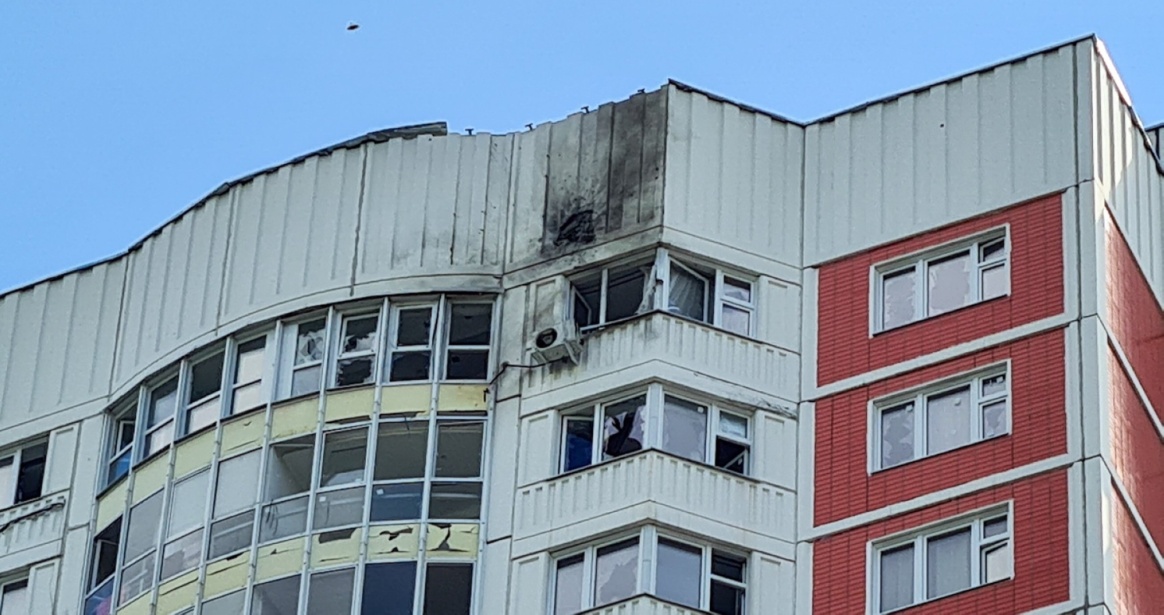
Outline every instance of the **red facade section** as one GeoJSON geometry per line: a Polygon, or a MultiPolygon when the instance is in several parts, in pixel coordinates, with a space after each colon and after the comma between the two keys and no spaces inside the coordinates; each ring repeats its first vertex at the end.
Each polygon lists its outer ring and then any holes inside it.
{"type": "Polygon", "coordinates": [[[815,436],[814,521],[817,526],[1061,454],[1067,450],[1065,393],[1066,389],[1065,330],[1055,330],[818,400],[815,409],[815,436]],[[1011,359],[1011,434],[869,474],[867,468],[869,437],[868,402],[874,399],[1005,360],[1011,359]]]}
{"type": "Polygon", "coordinates": [[[901,611],[909,614],[990,613],[1019,613],[1069,600],[1068,495],[1066,470],[1061,470],[952,500],[939,505],[844,532],[816,541],[813,554],[813,612],[845,614],[866,612],[866,549],[869,542],[926,524],[1013,499],[1014,521],[1014,577],[1010,580],[967,591],[901,611]]]}
{"type": "Polygon", "coordinates": [[[1106,283],[1108,295],[1108,311],[1112,321],[1110,325],[1114,334],[1159,417],[1164,421],[1164,313],[1134,256],[1109,213],[1106,222],[1106,283]]]}
{"type": "Polygon", "coordinates": [[[929,232],[824,265],[819,272],[818,321],[818,384],[824,385],[1061,313],[1064,309],[1062,219],[1061,197],[1055,195],[929,232]],[[1011,295],[914,323],[870,337],[870,271],[874,265],[1002,225],[1010,224],[1011,295]]]}
{"type": "Polygon", "coordinates": [[[1158,547],[1164,544],[1164,441],[1150,418],[1149,411],[1137,394],[1128,375],[1113,352],[1109,352],[1109,366],[1111,377],[1111,447],[1115,472],[1126,489],[1135,508],[1140,514],[1158,547]]]}
{"type": "Polygon", "coordinates": [[[1144,537],[1135,523],[1124,501],[1118,495],[1113,498],[1112,515],[1112,560],[1115,607],[1114,613],[1140,614],[1159,613],[1164,603],[1164,573],[1157,563],[1144,537]]]}

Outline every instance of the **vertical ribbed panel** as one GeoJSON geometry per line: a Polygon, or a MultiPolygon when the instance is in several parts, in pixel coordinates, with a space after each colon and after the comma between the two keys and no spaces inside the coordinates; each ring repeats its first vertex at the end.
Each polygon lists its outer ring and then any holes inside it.
{"type": "Polygon", "coordinates": [[[674,604],[662,601],[648,595],[640,595],[624,601],[585,611],[582,615],[699,615],[706,612],[700,610],[687,608],[674,604]]]}
{"type": "Polygon", "coordinates": [[[0,355],[0,429],[89,401],[107,393],[117,333],[118,315],[125,270],[124,259],[103,264],[0,297],[0,348],[6,349],[0,355]]]}
{"type": "Polygon", "coordinates": [[[65,494],[57,494],[12,507],[0,512],[0,527],[4,528],[0,535],[0,557],[37,547],[61,539],[63,534],[66,498],[65,494]]]}
{"type": "Polygon", "coordinates": [[[1075,183],[1074,46],[1067,46],[846,113],[807,127],[805,147],[805,265],[818,263],[1068,187],[1075,183]]]}
{"type": "Polygon", "coordinates": [[[1095,140],[1098,157],[1097,166],[1100,189],[1120,228],[1159,301],[1164,305],[1164,175],[1133,111],[1121,97],[1120,88],[1103,61],[1095,61],[1093,83],[1095,117],[1095,140]]]}
{"type": "Polygon", "coordinates": [[[712,100],[700,93],[685,91],[669,86],[664,224],[668,227],[795,266],[800,265],[801,195],[804,129],[731,104],[712,100]]]}

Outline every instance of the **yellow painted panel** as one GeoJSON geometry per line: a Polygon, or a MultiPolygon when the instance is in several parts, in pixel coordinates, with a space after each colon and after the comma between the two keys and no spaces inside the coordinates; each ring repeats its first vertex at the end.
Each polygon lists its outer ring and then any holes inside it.
{"type": "Polygon", "coordinates": [[[364,387],[358,389],[341,391],[327,394],[325,401],[325,421],[332,422],[363,418],[370,418],[374,404],[374,387],[364,387]]]}
{"type": "Polygon", "coordinates": [[[209,563],[206,568],[206,577],[204,587],[204,596],[214,596],[245,587],[247,580],[250,557],[250,551],[244,551],[237,554],[209,563]]]}
{"type": "Polygon", "coordinates": [[[125,508],[125,501],[129,480],[122,480],[118,485],[104,493],[98,501],[96,519],[96,526],[98,531],[104,529],[111,521],[124,512],[125,508]]]}
{"type": "Polygon", "coordinates": [[[222,425],[222,440],[220,456],[225,457],[261,447],[265,426],[265,412],[255,412],[230,420],[222,425]]]}
{"type": "Polygon", "coordinates": [[[373,526],[369,528],[369,535],[367,557],[368,561],[391,559],[407,559],[416,558],[418,552],[420,528],[419,524],[410,524],[408,525],[389,525],[373,526]]]}
{"type": "Polygon", "coordinates": [[[134,473],[133,480],[132,503],[136,504],[161,489],[165,483],[169,468],[169,461],[168,454],[163,454],[156,457],[139,468],[134,473]]]}
{"type": "Polygon", "coordinates": [[[432,386],[428,384],[421,384],[417,385],[387,386],[382,389],[380,414],[417,413],[427,413],[431,405],[432,386]]]}
{"type": "Polygon", "coordinates": [[[486,385],[473,385],[461,384],[459,385],[440,385],[438,395],[438,411],[482,411],[486,409],[486,385]]]}
{"type": "Polygon", "coordinates": [[[215,431],[211,430],[180,443],[175,450],[174,474],[175,478],[180,478],[195,471],[209,466],[213,455],[215,443],[215,431]]]}
{"type": "Polygon", "coordinates": [[[198,571],[195,570],[162,584],[159,588],[156,611],[160,615],[169,615],[194,604],[196,598],[198,585],[198,571]]]}
{"type": "Polygon", "coordinates": [[[304,539],[300,537],[277,543],[259,547],[258,551],[256,569],[256,583],[273,578],[301,571],[304,549],[304,539]]]}
{"type": "Polygon", "coordinates": [[[317,568],[347,563],[354,563],[358,558],[362,532],[362,528],[351,528],[342,530],[324,532],[314,535],[312,539],[311,566],[317,568]]]}
{"type": "Polygon", "coordinates": [[[428,525],[428,532],[426,542],[426,552],[428,557],[453,558],[464,558],[475,559],[478,553],[479,541],[479,524],[458,524],[438,523],[428,525]]]}
{"type": "Polygon", "coordinates": [[[318,401],[317,397],[313,397],[279,407],[274,407],[272,415],[272,429],[271,438],[275,440],[315,432],[317,424],[318,408],[318,401]]]}
{"type": "Polygon", "coordinates": [[[117,615],[149,615],[151,604],[151,592],[146,593],[124,606],[116,610],[117,615]]]}

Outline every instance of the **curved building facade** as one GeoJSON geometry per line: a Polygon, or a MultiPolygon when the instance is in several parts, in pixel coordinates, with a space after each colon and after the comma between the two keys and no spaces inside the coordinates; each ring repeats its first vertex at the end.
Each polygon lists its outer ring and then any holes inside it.
{"type": "Polygon", "coordinates": [[[1100,41],[1087,38],[804,124],[674,83],[519,133],[459,135],[433,124],[378,131],[226,184],[117,257],[0,295],[0,612],[90,615],[529,615],[719,615],[922,612],[1147,613],[1164,601],[1162,473],[1164,461],[1164,183],[1156,130],[1141,125],[1100,41]]]}

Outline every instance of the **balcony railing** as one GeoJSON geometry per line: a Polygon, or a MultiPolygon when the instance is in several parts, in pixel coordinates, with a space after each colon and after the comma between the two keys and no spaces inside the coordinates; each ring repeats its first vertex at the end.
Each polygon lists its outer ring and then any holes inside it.
{"type": "Polygon", "coordinates": [[[66,497],[65,493],[56,493],[0,511],[0,558],[59,540],[63,533],[66,497]]]}
{"type": "Polygon", "coordinates": [[[585,611],[582,615],[705,615],[706,611],[685,607],[661,600],[649,595],[638,595],[617,603],[611,604],[585,611]]]}

